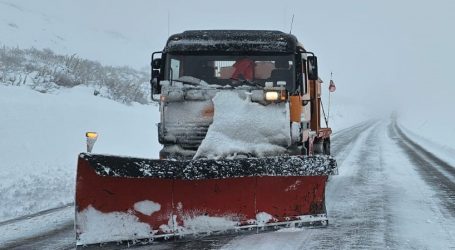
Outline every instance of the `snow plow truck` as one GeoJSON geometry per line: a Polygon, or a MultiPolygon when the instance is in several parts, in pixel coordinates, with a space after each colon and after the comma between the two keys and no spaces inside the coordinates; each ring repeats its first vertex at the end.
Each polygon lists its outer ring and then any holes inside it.
{"type": "Polygon", "coordinates": [[[108,242],[165,240],[197,235],[239,233],[248,230],[263,230],[312,225],[325,227],[328,223],[325,204],[325,188],[329,176],[337,173],[337,164],[330,154],[330,142],[331,128],[321,127],[321,81],[318,76],[317,57],[302,46],[294,35],[276,31],[244,30],[194,30],[170,36],[163,50],[152,54],[151,77],[152,99],[159,103],[160,121],[157,125],[159,141],[163,146],[158,159],[147,159],[87,153],[81,153],[78,159],[75,204],[75,222],[77,245],[84,245],[108,242]]]}

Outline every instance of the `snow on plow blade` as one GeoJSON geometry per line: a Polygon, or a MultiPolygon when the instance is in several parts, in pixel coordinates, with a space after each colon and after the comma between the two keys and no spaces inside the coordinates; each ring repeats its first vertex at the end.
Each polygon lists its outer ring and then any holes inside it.
{"type": "Polygon", "coordinates": [[[244,229],[273,227],[319,223],[324,224],[327,220],[325,210],[325,187],[328,175],[336,174],[337,168],[335,160],[329,156],[288,156],[224,160],[202,160],[180,161],[143,159],[81,153],[78,160],[76,194],[76,232],[78,245],[131,240],[165,238],[204,233],[219,233],[244,229]]]}

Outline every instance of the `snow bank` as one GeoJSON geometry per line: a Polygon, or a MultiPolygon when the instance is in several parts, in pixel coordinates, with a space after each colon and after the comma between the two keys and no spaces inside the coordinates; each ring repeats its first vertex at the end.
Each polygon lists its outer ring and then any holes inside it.
{"type": "Polygon", "coordinates": [[[449,107],[441,105],[437,107],[431,106],[423,106],[418,109],[407,109],[397,113],[397,119],[404,132],[414,141],[438,157],[455,166],[455,127],[453,124],[455,123],[455,119],[453,115],[452,106],[449,107]]]}
{"type": "Polygon", "coordinates": [[[84,244],[91,244],[101,242],[107,242],[147,238],[153,236],[153,232],[149,224],[140,222],[136,216],[132,214],[120,212],[103,213],[90,206],[77,215],[78,219],[78,232],[81,232],[77,244],[83,245],[84,244]]]}
{"type": "Polygon", "coordinates": [[[216,94],[213,99],[215,111],[212,124],[209,128],[206,136],[194,157],[218,158],[234,156],[237,154],[252,154],[258,156],[262,156],[276,154],[285,151],[285,147],[290,143],[290,125],[288,107],[286,104],[271,104],[266,106],[246,100],[241,99],[237,93],[229,91],[224,91],[216,94]]]}
{"type": "Polygon", "coordinates": [[[402,130],[411,140],[415,142],[426,150],[442,160],[448,163],[453,166],[455,166],[455,137],[452,141],[449,138],[454,135],[444,135],[447,136],[444,140],[439,135],[434,137],[435,131],[437,124],[434,129],[429,129],[427,128],[423,130],[411,125],[409,130],[406,124],[404,128],[400,123],[402,130]]]}
{"type": "Polygon", "coordinates": [[[82,87],[60,90],[54,94],[43,94],[32,90],[25,86],[4,86],[0,84],[0,194],[0,221],[32,213],[68,203],[73,201],[74,193],[76,166],[78,153],[85,151],[85,131],[97,131],[100,136],[94,147],[94,153],[102,153],[126,155],[148,158],[156,158],[161,148],[157,141],[157,131],[155,125],[159,120],[159,114],[157,108],[153,106],[135,104],[128,106],[103,98],[93,96],[93,89],[82,87]]]}

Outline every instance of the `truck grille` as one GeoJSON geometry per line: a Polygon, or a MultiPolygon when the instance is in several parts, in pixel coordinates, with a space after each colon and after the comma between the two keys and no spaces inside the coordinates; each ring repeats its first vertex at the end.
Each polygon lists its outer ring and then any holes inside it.
{"type": "Polygon", "coordinates": [[[167,123],[165,128],[164,135],[164,142],[167,143],[177,144],[178,145],[185,149],[197,149],[206,135],[210,124],[199,124],[195,123],[189,124],[188,123],[184,124],[171,124],[167,123]]]}

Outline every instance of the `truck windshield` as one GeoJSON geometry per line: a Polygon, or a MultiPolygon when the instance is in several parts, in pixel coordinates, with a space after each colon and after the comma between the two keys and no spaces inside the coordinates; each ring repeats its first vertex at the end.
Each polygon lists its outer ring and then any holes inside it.
{"type": "Polygon", "coordinates": [[[204,55],[177,55],[169,54],[167,57],[164,77],[168,80],[174,80],[183,79],[189,77],[203,80],[209,84],[222,85],[239,85],[252,84],[258,86],[264,86],[264,82],[273,82],[275,86],[278,81],[285,81],[288,88],[294,85],[295,71],[294,55],[254,55],[250,56],[234,55],[224,56],[204,55]]]}

